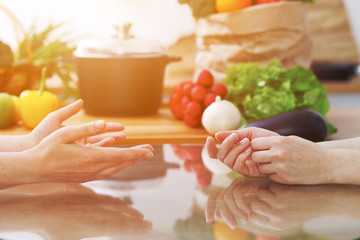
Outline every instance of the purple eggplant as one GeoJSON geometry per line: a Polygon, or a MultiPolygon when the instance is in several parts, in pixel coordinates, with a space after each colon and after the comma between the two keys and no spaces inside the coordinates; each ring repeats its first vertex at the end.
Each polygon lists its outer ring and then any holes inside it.
{"type": "Polygon", "coordinates": [[[284,136],[295,135],[306,139],[315,142],[323,141],[326,139],[328,131],[326,119],[322,115],[315,111],[308,109],[301,109],[287,112],[277,115],[261,120],[249,123],[244,127],[257,127],[262,128],[273,131],[279,134],[284,136]]]}

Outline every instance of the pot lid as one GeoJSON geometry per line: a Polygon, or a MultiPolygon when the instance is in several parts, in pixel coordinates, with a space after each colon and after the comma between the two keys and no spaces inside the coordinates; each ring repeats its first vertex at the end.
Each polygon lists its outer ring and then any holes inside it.
{"type": "Polygon", "coordinates": [[[131,23],[126,22],[121,24],[117,23],[112,25],[112,30],[109,38],[105,39],[87,39],[80,41],[76,50],[74,54],[78,57],[96,58],[119,57],[142,57],[167,54],[165,49],[158,41],[149,39],[142,39],[136,38],[130,34],[131,23]]]}

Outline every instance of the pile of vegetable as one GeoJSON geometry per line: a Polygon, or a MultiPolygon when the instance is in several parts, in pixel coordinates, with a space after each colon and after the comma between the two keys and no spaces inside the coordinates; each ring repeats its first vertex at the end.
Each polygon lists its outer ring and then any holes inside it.
{"type": "MultiPolygon", "coordinates": [[[[227,70],[224,82],[228,89],[226,99],[235,104],[241,112],[243,124],[254,122],[294,110],[305,109],[313,110],[325,118],[329,108],[326,89],[322,83],[317,78],[311,70],[306,69],[299,65],[287,70],[277,61],[272,61],[266,66],[261,66],[257,63],[240,63],[231,67],[227,70]]],[[[330,135],[336,132],[336,128],[327,120],[328,135],[330,135]]]]}
{"type": "Polygon", "coordinates": [[[46,69],[42,68],[41,75],[40,86],[38,90],[25,90],[21,92],[20,96],[12,95],[4,92],[0,92],[0,129],[11,127],[13,125],[18,125],[22,124],[27,128],[31,130],[35,128],[48,114],[60,108],[60,101],[57,95],[45,90],[46,69]]]}
{"type": "Polygon", "coordinates": [[[282,1],[300,1],[313,4],[314,0],[177,0],[181,4],[188,4],[192,11],[194,17],[197,18],[205,17],[211,14],[216,13],[220,13],[236,11],[245,8],[252,6],[252,5],[265,4],[282,1]]]}
{"type": "Polygon", "coordinates": [[[193,128],[197,127],[201,125],[202,115],[205,109],[212,104],[215,100],[216,96],[218,96],[222,99],[226,96],[227,90],[226,86],[221,83],[214,83],[214,79],[212,74],[208,70],[204,69],[204,70],[200,72],[197,78],[196,82],[189,81],[185,81],[177,85],[174,89],[170,97],[169,105],[172,112],[174,116],[178,119],[183,120],[185,124],[193,128]]]}

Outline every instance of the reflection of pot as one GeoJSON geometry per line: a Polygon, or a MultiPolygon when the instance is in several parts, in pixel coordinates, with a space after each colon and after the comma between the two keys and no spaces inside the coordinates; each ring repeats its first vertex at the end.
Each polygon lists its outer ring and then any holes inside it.
{"type": "Polygon", "coordinates": [[[165,69],[166,65],[170,62],[180,60],[180,57],[173,57],[169,56],[163,47],[155,41],[137,39],[129,34],[130,23],[122,26],[116,25],[115,27],[116,33],[113,38],[105,40],[85,40],[80,43],[75,53],[77,70],[79,78],[79,93],[81,98],[84,99],[84,109],[88,114],[103,115],[144,115],[156,113],[162,103],[163,81],[165,69]]]}

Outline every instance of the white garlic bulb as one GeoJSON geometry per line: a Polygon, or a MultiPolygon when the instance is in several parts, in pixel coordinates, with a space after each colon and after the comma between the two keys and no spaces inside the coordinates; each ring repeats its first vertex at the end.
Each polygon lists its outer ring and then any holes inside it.
{"type": "Polygon", "coordinates": [[[221,100],[220,96],[217,96],[215,101],[204,110],[202,117],[202,124],[205,129],[208,133],[213,134],[220,131],[226,131],[238,129],[240,127],[241,119],[241,115],[238,109],[232,102],[225,100],[221,100]]]}

